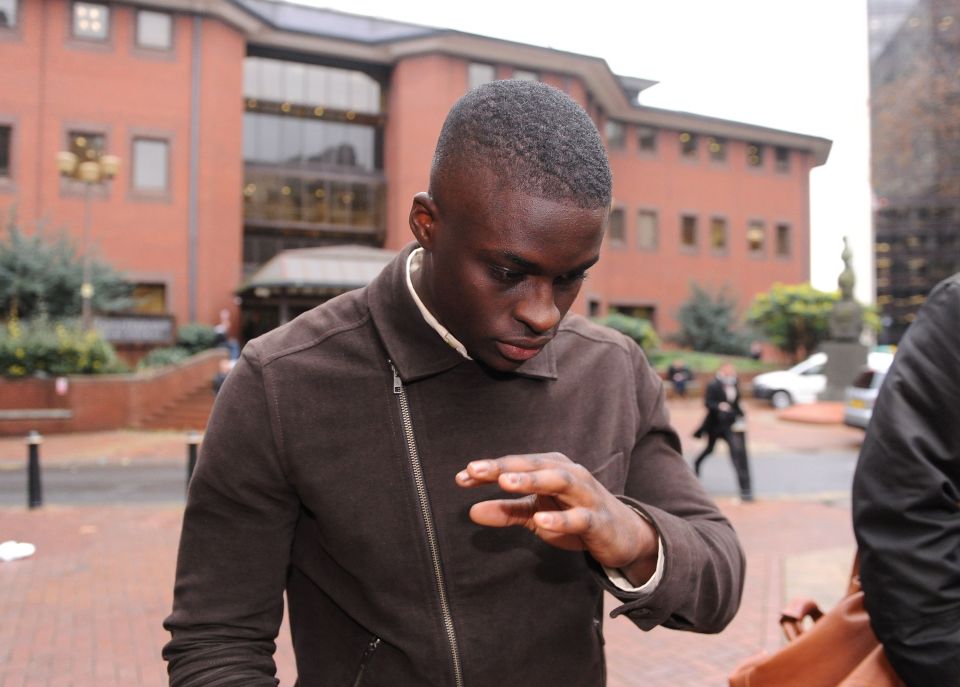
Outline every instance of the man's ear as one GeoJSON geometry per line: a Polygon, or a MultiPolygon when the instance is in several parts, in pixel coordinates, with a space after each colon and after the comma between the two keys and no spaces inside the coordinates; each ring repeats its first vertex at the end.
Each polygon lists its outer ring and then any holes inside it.
{"type": "Polygon", "coordinates": [[[432,246],[439,227],[439,211],[437,206],[430,194],[426,192],[420,192],[414,196],[409,217],[410,229],[420,245],[429,251],[432,246]]]}

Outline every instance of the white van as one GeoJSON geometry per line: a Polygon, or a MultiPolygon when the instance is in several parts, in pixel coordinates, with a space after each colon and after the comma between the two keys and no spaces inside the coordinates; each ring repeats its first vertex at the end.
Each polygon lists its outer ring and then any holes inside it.
{"type": "MultiPolygon", "coordinates": [[[[754,398],[769,399],[774,408],[785,408],[795,403],[812,403],[817,401],[818,397],[826,388],[826,377],[824,373],[827,360],[827,353],[818,352],[788,370],[777,371],[760,374],[753,379],[752,390],[754,398]]],[[[886,370],[894,354],[884,351],[873,351],[868,354],[868,368],[886,370]]]]}

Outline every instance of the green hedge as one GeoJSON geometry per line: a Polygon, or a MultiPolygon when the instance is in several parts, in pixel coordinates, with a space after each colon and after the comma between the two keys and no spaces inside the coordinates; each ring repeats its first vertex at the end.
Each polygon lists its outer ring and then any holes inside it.
{"type": "Polygon", "coordinates": [[[619,313],[612,313],[604,317],[594,320],[599,324],[607,326],[618,331],[635,340],[642,349],[647,352],[660,347],[660,339],[652,325],[648,320],[629,316],[619,313]]]}
{"type": "Polygon", "coordinates": [[[11,317],[0,330],[0,374],[7,377],[54,376],[73,374],[93,374],[124,371],[125,367],[118,358],[112,346],[95,331],[84,333],[75,321],[52,321],[45,318],[38,318],[28,323],[11,317]]]}

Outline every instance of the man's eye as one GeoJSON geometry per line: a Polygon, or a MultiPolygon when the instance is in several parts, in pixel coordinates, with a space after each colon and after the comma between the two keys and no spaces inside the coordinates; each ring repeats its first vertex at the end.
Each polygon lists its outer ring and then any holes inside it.
{"type": "Polygon", "coordinates": [[[582,271],[560,276],[556,280],[557,285],[563,287],[571,287],[578,284],[587,279],[588,275],[586,271],[582,271]]]}
{"type": "Polygon", "coordinates": [[[522,280],[524,276],[524,273],[495,266],[491,266],[490,269],[492,276],[499,281],[506,283],[516,283],[522,280]]]}

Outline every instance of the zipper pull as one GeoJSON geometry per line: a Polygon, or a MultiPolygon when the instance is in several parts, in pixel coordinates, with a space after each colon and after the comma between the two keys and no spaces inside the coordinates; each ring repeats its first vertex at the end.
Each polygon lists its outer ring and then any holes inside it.
{"type": "Polygon", "coordinates": [[[388,360],[393,376],[393,393],[398,395],[403,392],[403,387],[402,382],[392,362],[392,360],[388,360]]]}

